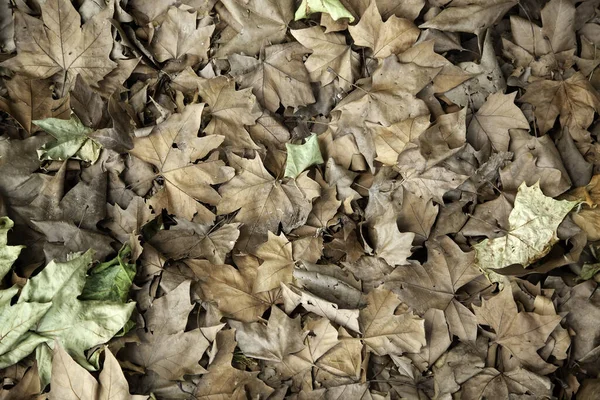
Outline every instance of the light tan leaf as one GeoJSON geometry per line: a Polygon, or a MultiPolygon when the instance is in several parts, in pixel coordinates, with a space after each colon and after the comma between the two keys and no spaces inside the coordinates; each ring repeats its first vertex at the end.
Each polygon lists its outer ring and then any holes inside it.
{"type": "Polygon", "coordinates": [[[379,161],[386,165],[396,165],[399,154],[403,151],[408,143],[414,141],[429,127],[430,123],[428,114],[414,118],[408,119],[392,124],[388,126],[384,126],[367,121],[366,126],[374,137],[375,151],[377,155],[375,160],[379,161]]]}
{"type": "Polygon", "coordinates": [[[505,349],[523,366],[534,372],[544,375],[553,372],[557,367],[545,362],[536,351],[544,346],[549,336],[563,317],[556,315],[543,315],[527,312],[519,312],[510,288],[506,287],[500,293],[488,300],[483,300],[481,307],[473,306],[478,324],[490,326],[495,332],[495,342],[499,344],[505,349]]]}
{"type": "Polygon", "coordinates": [[[131,234],[137,235],[142,233],[141,228],[154,217],[150,208],[141,197],[136,196],[129,204],[125,210],[121,208],[118,204],[112,205],[107,203],[107,215],[109,219],[105,226],[110,229],[113,235],[122,243],[128,243],[131,234]]]}
{"type": "Polygon", "coordinates": [[[220,202],[220,197],[217,191],[210,186],[228,181],[234,174],[234,170],[219,160],[210,160],[196,164],[192,163],[198,159],[205,157],[208,153],[219,146],[223,140],[222,136],[196,137],[200,126],[203,104],[191,104],[186,107],[181,114],[174,114],[153,129],[149,136],[135,139],[131,154],[153,165],[157,170],[157,176],[161,176],[164,180],[164,188],[149,201],[156,212],[162,209],[166,209],[171,213],[181,216],[190,220],[198,213],[198,220],[211,223],[214,219],[214,214],[197,201],[201,201],[214,205],[220,202]]]}
{"type": "Polygon", "coordinates": [[[242,88],[252,87],[254,94],[264,107],[274,113],[281,104],[285,107],[293,107],[304,106],[315,102],[308,74],[301,59],[306,49],[298,43],[286,43],[282,44],[266,47],[264,53],[258,61],[254,58],[237,54],[229,56],[231,67],[231,73],[240,84],[242,88]]]}
{"type": "Polygon", "coordinates": [[[295,39],[305,47],[311,49],[312,53],[305,62],[305,66],[312,82],[320,82],[322,86],[329,84],[339,75],[339,85],[344,90],[349,90],[359,74],[359,67],[360,61],[357,53],[352,50],[350,46],[346,44],[346,39],[344,35],[335,33],[324,33],[319,26],[305,29],[293,30],[291,32],[295,39]]]}
{"type": "Polygon", "coordinates": [[[277,227],[281,222],[285,234],[304,224],[312,208],[312,199],[318,196],[320,192],[319,184],[307,177],[307,171],[294,180],[288,180],[284,182],[274,179],[264,167],[259,157],[252,159],[243,158],[233,154],[229,154],[230,164],[237,170],[237,174],[232,180],[218,188],[222,198],[216,209],[219,216],[239,210],[233,221],[244,223],[241,228],[242,238],[246,243],[242,246],[255,245],[265,240],[268,232],[277,231],[277,227]]]}
{"type": "Polygon", "coordinates": [[[283,311],[273,305],[267,326],[259,322],[249,323],[243,323],[236,321],[229,321],[230,325],[236,330],[236,337],[239,347],[246,356],[271,361],[281,361],[289,354],[295,353],[303,349],[305,345],[303,342],[304,337],[299,318],[290,319],[283,311]]]}
{"type": "Polygon", "coordinates": [[[375,0],[372,0],[370,5],[360,19],[359,23],[348,28],[349,31],[354,40],[354,45],[372,48],[373,53],[373,57],[381,59],[389,56],[392,54],[397,54],[409,48],[418,38],[420,31],[412,22],[406,19],[397,17],[393,15],[384,23],[375,0]]]}
{"type": "Polygon", "coordinates": [[[407,258],[412,254],[411,250],[413,241],[415,234],[411,232],[400,233],[396,221],[396,214],[392,208],[388,208],[385,214],[375,219],[370,225],[369,230],[375,249],[375,253],[378,257],[383,258],[389,265],[404,265],[408,263],[407,258]]]}
{"type": "Polygon", "coordinates": [[[428,239],[432,227],[438,214],[439,206],[433,204],[432,199],[424,199],[407,190],[403,192],[403,198],[401,208],[397,218],[397,222],[400,230],[415,233],[414,243],[420,244],[424,241],[428,239]]]}
{"type": "Polygon", "coordinates": [[[280,283],[288,283],[292,281],[292,274],[294,266],[294,261],[292,257],[292,244],[287,239],[283,233],[278,236],[269,231],[267,241],[258,247],[255,255],[263,259],[263,263],[258,268],[253,288],[253,293],[258,293],[268,291],[280,287],[280,283]]]}
{"type": "Polygon", "coordinates": [[[439,14],[432,19],[419,26],[421,28],[432,28],[444,31],[457,32],[464,32],[479,33],[492,25],[499,19],[509,10],[518,3],[516,0],[456,0],[451,3],[451,6],[445,9],[439,14]]]}
{"type": "Polygon", "coordinates": [[[509,129],[529,129],[529,123],[521,111],[514,103],[516,92],[506,95],[498,92],[489,96],[483,106],[475,113],[467,131],[467,138],[469,142],[476,150],[481,150],[490,144],[495,151],[508,151],[510,142],[509,129]]]}
{"type": "Polygon", "coordinates": [[[197,12],[190,13],[185,9],[181,7],[171,7],[168,11],[165,19],[157,30],[152,43],[152,49],[157,61],[162,62],[174,59],[180,59],[184,56],[193,56],[197,57],[198,62],[206,59],[208,50],[210,46],[210,38],[215,28],[215,25],[197,25],[197,12]]]}
{"type": "Polygon", "coordinates": [[[369,349],[378,355],[387,355],[391,354],[400,355],[405,352],[415,353],[420,351],[421,347],[426,345],[424,320],[405,310],[396,315],[396,310],[402,303],[395,294],[385,288],[379,288],[370,292],[367,297],[368,306],[360,311],[359,320],[363,334],[362,339],[369,349]]]}
{"type": "Polygon", "coordinates": [[[80,16],[69,0],[48,0],[40,5],[42,12],[42,20],[38,19],[19,11],[15,12],[15,32],[17,40],[17,56],[4,62],[3,66],[36,78],[47,78],[59,72],[63,72],[62,85],[63,83],[62,95],[66,94],[78,74],[90,85],[94,85],[112,70],[117,65],[108,58],[113,45],[111,26],[106,13],[100,13],[81,27],[80,16]]]}
{"type": "Polygon", "coordinates": [[[537,398],[550,397],[552,390],[552,385],[550,381],[547,377],[541,376],[522,368],[502,373],[493,368],[485,368],[482,372],[469,380],[463,385],[462,395],[470,399],[482,398],[499,399],[510,398],[519,395],[527,396],[531,394],[537,398]]]}
{"type": "Polygon", "coordinates": [[[225,138],[224,144],[232,147],[243,148],[256,149],[257,147],[245,129],[243,125],[254,125],[257,118],[261,117],[261,112],[254,96],[249,88],[238,91],[235,90],[235,83],[224,76],[204,80],[198,83],[199,90],[200,94],[210,107],[211,121],[204,131],[209,135],[223,135],[225,138]]]}

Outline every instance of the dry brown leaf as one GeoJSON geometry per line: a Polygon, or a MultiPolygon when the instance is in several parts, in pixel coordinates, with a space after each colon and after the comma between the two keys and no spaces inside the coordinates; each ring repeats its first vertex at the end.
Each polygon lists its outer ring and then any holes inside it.
{"type": "Polygon", "coordinates": [[[413,241],[415,234],[411,232],[407,232],[401,233],[398,228],[396,220],[396,214],[392,208],[388,208],[385,214],[375,219],[369,226],[369,232],[375,249],[375,253],[378,257],[382,258],[389,264],[393,266],[398,265],[405,265],[408,263],[407,258],[412,254],[411,250],[413,241]]]}
{"type": "Polygon", "coordinates": [[[517,4],[517,0],[454,0],[449,7],[445,9],[431,20],[419,26],[421,28],[432,28],[445,31],[456,32],[470,32],[478,34],[495,23],[499,19],[510,9],[517,4]]]}
{"type": "Polygon", "coordinates": [[[409,48],[418,38],[420,31],[412,22],[406,19],[397,17],[393,15],[384,23],[376,2],[375,0],[371,0],[371,4],[365,11],[358,24],[349,27],[348,29],[354,40],[355,45],[359,46],[368,47],[373,51],[372,56],[379,59],[383,59],[393,54],[397,54],[409,48]]]}
{"type": "Polygon", "coordinates": [[[19,11],[15,13],[15,30],[18,52],[17,56],[4,62],[3,66],[36,78],[47,78],[62,71],[62,95],[66,94],[75,81],[76,76],[80,75],[90,85],[94,85],[106,75],[113,70],[116,64],[108,58],[113,44],[111,33],[111,25],[108,19],[109,15],[103,12],[81,26],[80,17],[70,1],[64,0],[49,0],[40,5],[42,12],[42,20],[38,19],[19,11]]]}
{"type": "Polygon", "coordinates": [[[149,202],[156,212],[166,209],[170,212],[190,220],[197,214],[196,220],[203,222],[213,222],[214,214],[197,201],[202,201],[215,206],[220,200],[220,195],[210,185],[226,182],[233,177],[235,171],[219,160],[209,160],[196,164],[192,163],[198,159],[204,158],[224,140],[224,136],[215,136],[197,137],[198,131],[200,126],[203,104],[193,104],[187,106],[181,114],[174,114],[153,129],[149,136],[135,139],[131,154],[153,165],[157,170],[157,176],[164,178],[164,186],[149,202]]]}
{"type": "Polygon", "coordinates": [[[260,245],[255,253],[256,256],[263,259],[263,263],[259,266],[255,280],[254,279],[253,293],[258,293],[268,291],[279,287],[281,283],[288,283],[292,281],[292,274],[294,266],[294,260],[292,257],[292,244],[287,239],[283,233],[278,236],[269,231],[267,242],[260,245]]]}
{"type": "Polygon", "coordinates": [[[261,55],[261,59],[236,54],[229,56],[231,67],[231,73],[240,84],[242,88],[252,87],[254,94],[264,107],[273,113],[280,107],[280,103],[285,107],[293,107],[304,106],[316,102],[310,84],[310,79],[302,61],[303,54],[307,52],[303,46],[297,43],[287,43],[266,47],[261,55]]]}

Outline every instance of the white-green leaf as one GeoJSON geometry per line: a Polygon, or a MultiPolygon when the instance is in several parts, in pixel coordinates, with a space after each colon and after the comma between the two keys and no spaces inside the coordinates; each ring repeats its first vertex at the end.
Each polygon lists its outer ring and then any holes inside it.
{"type": "Polygon", "coordinates": [[[7,217],[0,217],[0,280],[4,278],[9,271],[12,265],[19,255],[24,246],[7,246],[7,233],[14,225],[13,221],[7,217]]]}
{"type": "Polygon", "coordinates": [[[343,18],[348,18],[350,22],[354,22],[354,17],[342,4],[339,0],[303,0],[295,14],[295,20],[297,21],[301,19],[306,18],[311,14],[319,12],[328,13],[334,21],[343,18]]]}
{"type": "Polygon", "coordinates": [[[32,121],[38,126],[55,138],[55,140],[47,143],[38,150],[38,154],[41,160],[66,160],[70,158],[74,158],[93,163],[97,160],[100,154],[101,145],[89,138],[89,134],[93,133],[93,129],[85,126],[76,115],[72,115],[70,120],[66,120],[55,118],[49,118],[32,121]]]}
{"type": "Polygon", "coordinates": [[[321,154],[316,133],[312,135],[306,140],[305,144],[298,145],[294,144],[286,144],[287,152],[287,156],[285,173],[285,177],[295,178],[303,172],[307,168],[313,165],[323,163],[324,161],[321,154]]]}
{"type": "Polygon", "coordinates": [[[493,239],[487,239],[474,246],[477,256],[477,265],[492,282],[504,282],[503,277],[493,271],[514,264],[521,264],[524,268],[546,255],[558,240],[556,232],[559,225],[565,217],[578,202],[562,200],[558,201],[544,195],[537,183],[528,188],[524,182],[519,188],[515,200],[514,207],[509,216],[509,229],[506,236],[493,239]]]}

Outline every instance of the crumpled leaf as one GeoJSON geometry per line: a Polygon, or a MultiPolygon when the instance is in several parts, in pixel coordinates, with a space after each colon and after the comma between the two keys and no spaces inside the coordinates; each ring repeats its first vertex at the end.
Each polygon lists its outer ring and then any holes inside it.
{"type": "Polygon", "coordinates": [[[514,264],[519,264],[526,267],[546,255],[558,240],[556,229],[565,217],[578,202],[568,201],[558,201],[544,195],[537,184],[529,187],[522,183],[515,199],[514,207],[509,216],[509,229],[505,236],[493,239],[486,239],[472,247],[476,250],[476,264],[492,282],[502,282],[503,278],[493,271],[514,264]]]}
{"type": "Polygon", "coordinates": [[[0,280],[4,278],[11,268],[12,264],[16,261],[24,246],[11,246],[7,245],[7,235],[9,230],[14,226],[14,222],[10,218],[2,216],[4,217],[0,217],[0,280]]]}
{"type": "Polygon", "coordinates": [[[131,254],[131,247],[127,244],[125,244],[114,259],[108,261],[100,264],[91,269],[80,297],[83,300],[93,300],[119,302],[126,303],[136,270],[136,264],[127,261],[131,254]]]}
{"type": "Polygon", "coordinates": [[[284,175],[286,177],[295,178],[303,172],[307,168],[313,165],[322,164],[324,161],[319,147],[317,135],[313,134],[307,138],[304,144],[294,144],[286,143],[287,154],[286,167],[284,175]]]}
{"type": "Polygon", "coordinates": [[[314,13],[320,12],[329,14],[332,19],[336,21],[341,18],[348,18],[350,22],[354,22],[354,16],[346,9],[345,9],[340,0],[303,0],[295,13],[294,18],[295,21],[305,18],[314,13]]]}
{"type": "Polygon", "coordinates": [[[445,9],[432,19],[419,26],[421,28],[432,28],[445,31],[456,32],[469,32],[478,34],[493,24],[505,14],[510,9],[517,4],[517,0],[453,0],[449,7],[445,9]]]}
{"type": "Polygon", "coordinates": [[[38,150],[38,154],[41,160],[55,160],[60,161],[74,158],[93,163],[100,157],[101,145],[89,137],[93,131],[91,128],[84,126],[76,115],[71,115],[70,119],[66,120],[55,118],[48,118],[41,120],[34,120],[33,123],[52,135],[56,140],[47,143],[38,150]]]}

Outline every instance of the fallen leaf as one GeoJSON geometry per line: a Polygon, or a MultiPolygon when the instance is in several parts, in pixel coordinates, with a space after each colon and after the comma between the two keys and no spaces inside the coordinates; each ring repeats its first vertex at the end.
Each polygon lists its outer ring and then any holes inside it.
{"type": "Polygon", "coordinates": [[[53,160],[62,161],[71,158],[75,158],[90,162],[95,163],[100,155],[101,145],[90,138],[93,129],[84,126],[76,115],[71,115],[70,119],[66,120],[55,118],[47,118],[43,120],[34,120],[32,122],[53,136],[56,140],[47,143],[38,150],[39,155],[41,160],[53,160]]]}
{"type": "Polygon", "coordinates": [[[509,227],[506,236],[493,239],[486,239],[473,246],[476,253],[476,264],[492,282],[503,282],[503,278],[493,271],[514,264],[520,264],[525,268],[548,253],[558,240],[556,230],[564,218],[578,202],[558,201],[544,195],[537,184],[529,187],[522,183],[515,199],[514,207],[509,216],[509,227]]]}
{"type": "Polygon", "coordinates": [[[304,144],[299,145],[286,143],[287,153],[286,168],[284,176],[296,179],[295,178],[299,175],[306,169],[311,166],[317,164],[322,164],[324,161],[321,154],[317,138],[317,135],[313,134],[308,138],[307,138],[304,144]]]}
{"type": "Polygon", "coordinates": [[[392,209],[388,209],[385,214],[373,221],[369,228],[370,233],[375,249],[375,253],[378,257],[383,258],[389,265],[404,265],[408,263],[407,258],[412,254],[411,250],[413,241],[415,234],[411,232],[407,232],[401,233],[398,228],[396,221],[396,215],[392,209]]]}
{"type": "Polygon", "coordinates": [[[296,12],[294,16],[294,20],[297,21],[301,19],[306,18],[311,14],[320,12],[329,14],[332,19],[336,21],[341,18],[348,18],[350,22],[354,22],[354,16],[347,10],[344,7],[340,2],[340,0],[303,0],[296,12]]]}
{"type": "Polygon", "coordinates": [[[94,85],[112,70],[117,65],[108,57],[113,45],[110,22],[106,13],[99,14],[81,26],[79,15],[71,3],[65,0],[50,0],[40,5],[42,16],[41,20],[19,11],[15,12],[15,32],[17,40],[17,56],[2,63],[7,68],[18,71],[33,77],[43,79],[62,72],[62,97],[74,83],[76,76],[80,75],[90,85],[94,85]]]}
{"type": "Polygon", "coordinates": [[[514,0],[493,0],[489,2],[485,0],[454,0],[449,7],[444,10],[432,19],[419,26],[421,28],[432,28],[445,31],[458,32],[469,32],[478,34],[495,23],[499,19],[510,9],[518,3],[514,0]]]}

